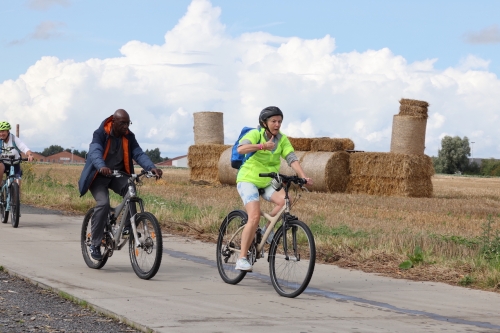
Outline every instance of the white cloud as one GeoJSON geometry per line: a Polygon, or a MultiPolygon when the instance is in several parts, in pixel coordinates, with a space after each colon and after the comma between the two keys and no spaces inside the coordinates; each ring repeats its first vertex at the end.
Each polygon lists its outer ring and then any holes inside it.
{"type": "Polygon", "coordinates": [[[64,32],[59,28],[65,27],[66,24],[62,22],[44,21],[39,24],[35,27],[35,31],[27,36],[19,40],[14,40],[8,43],[8,45],[12,46],[25,43],[31,40],[47,40],[57,38],[64,36],[64,32]]]}
{"type": "MultiPolygon", "coordinates": [[[[221,10],[206,0],[194,0],[176,26],[165,34],[165,42],[160,45],[152,45],[139,41],[131,41],[120,47],[121,57],[89,60],[82,62],[43,57],[17,79],[0,83],[0,114],[12,123],[21,123],[21,136],[29,146],[43,148],[53,144],[87,150],[93,132],[105,118],[119,108],[128,110],[134,123],[131,127],[144,149],[156,148],[172,157],[185,154],[194,141],[192,112],[201,111],[224,111],[224,127],[226,144],[232,144],[243,126],[257,126],[259,110],[270,105],[277,105],[285,112],[283,131],[290,136],[303,137],[326,136],[351,138],[360,151],[389,151],[393,116],[398,113],[400,98],[424,99],[430,103],[426,143],[426,154],[436,155],[443,134],[466,136],[482,130],[484,138],[499,137],[499,105],[497,96],[500,89],[500,80],[488,70],[489,61],[470,56],[456,67],[439,70],[434,68],[435,59],[425,59],[411,63],[388,48],[358,52],[335,53],[335,38],[328,35],[315,39],[276,36],[263,32],[246,33],[232,38],[220,20],[221,10]]],[[[474,148],[476,156],[498,154],[498,144],[492,139],[478,141],[474,148]]]]}
{"type": "Polygon", "coordinates": [[[27,4],[29,8],[36,10],[46,10],[55,5],[67,6],[71,5],[69,0],[28,0],[27,4]]]}
{"type": "Polygon", "coordinates": [[[492,25],[477,32],[471,32],[464,34],[463,38],[466,43],[475,44],[495,44],[500,43],[500,29],[498,25],[492,25]]]}

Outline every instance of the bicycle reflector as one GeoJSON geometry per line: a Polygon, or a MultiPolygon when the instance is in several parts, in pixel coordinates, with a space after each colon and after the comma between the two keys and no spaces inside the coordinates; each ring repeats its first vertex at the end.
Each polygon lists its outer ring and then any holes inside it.
{"type": "Polygon", "coordinates": [[[276,177],[271,180],[271,184],[273,188],[277,191],[280,191],[282,189],[283,185],[281,178],[278,174],[276,177]]]}

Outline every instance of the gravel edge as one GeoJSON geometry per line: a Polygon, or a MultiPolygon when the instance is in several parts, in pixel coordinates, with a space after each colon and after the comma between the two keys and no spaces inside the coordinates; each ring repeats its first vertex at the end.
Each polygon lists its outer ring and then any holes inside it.
{"type": "Polygon", "coordinates": [[[62,290],[50,286],[41,282],[32,279],[16,272],[12,270],[7,267],[2,265],[4,272],[12,276],[20,279],[35,286],[52,292],[62,299],[65,299],[79,306],[84,307],[88,309],[111,319],[114,319],[120,321],[130,327],[145,333],[156,333],[156,331],[148,327],[141,324],[135,322],[125,317],[106,309],[91,303],[91,302],[81,299],[62,290]],[[61,296],[61,294],[69,296],[65,297],[61,296]]]}

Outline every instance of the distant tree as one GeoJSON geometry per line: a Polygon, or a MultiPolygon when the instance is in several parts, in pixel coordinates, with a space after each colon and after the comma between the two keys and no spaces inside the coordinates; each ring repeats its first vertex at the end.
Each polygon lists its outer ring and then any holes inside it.
{"type": "Polygon", "coordinates": [[[86,158],[87,152],[86,150],[81,150],[83,151],[79,152],[76,150],[76,154],[74,151],[75,154],[83,158],[86,158]]]}
{"type": "Polygon", "coordinates": [[[52,145],[49,147],[44,149],[41,154],[42,155],[46,157],[54,154],[59,153],[64,151],[64,148],[58,145],[52,145]]]}
{"type": "Polygon", "coordinates": [[[445,136],[441,142],[441,148],[438,152],[438,156],[434,162],[435,171],[438,173],[452,174],[458,172],[458,171],[463,172],[467,171],[469,164],[470,149],[468,137],[461,138],[457,136],[453,137],[449,136],[445,136]]]}
{"type": "Polygon", "coordinates": [[[66,148],[66,149],[63,150],[70,153],[71,153],[71,149],[70,148],[66,148]]]}
{"type": "Polygon", "coordinates": [[[472,161],[468,166],[465,171],[466,174],[471,175],[480,175],[481,173],[481,169],[479,165],[474,161],[472,161]]]}
{"type": "Polygon", "coordinates": [[[482,161],[481,168],[481,172],[480,170],[481,175],[488,176],[500,176],[500,161],[493,158],[489,159],[486,159],[482,161]]]}
{"type": "Polygon", "coordinates": [[[154,148],[156,149],[148,150],[148,148],[145,152],[145,154],[149,156],[149,157],[153,163],[158,163],[164,160],[163,159],[160,155],[161,155],[159,148],[154,148]]]}

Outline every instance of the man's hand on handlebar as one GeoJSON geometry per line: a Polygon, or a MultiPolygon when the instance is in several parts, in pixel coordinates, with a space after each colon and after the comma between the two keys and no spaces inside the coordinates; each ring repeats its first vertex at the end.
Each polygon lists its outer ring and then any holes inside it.
{"type": "Polygon", "coordinates": [[[100,167],[99,173],[105,176],[108,176],[112,174],[112,172],[110,168],[106,167],[102,167],[101,169],[100,167]]]}
{"type": "Polygon", "coordinates": [[[155,174],[157,179],[158,179],[162,178],[162,174],[163,174],[162,170],[157,168],[153,168],[155,169],[151,169],[151,173],[152,172],[155,174]]]}

